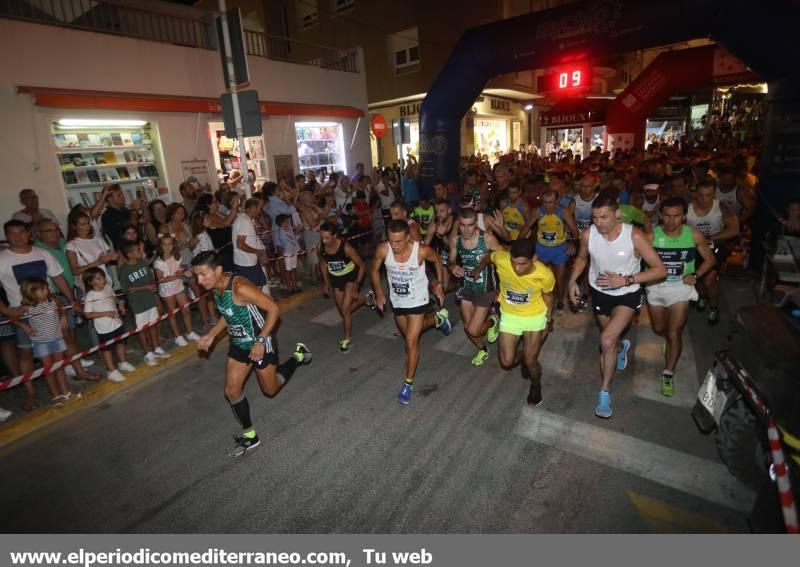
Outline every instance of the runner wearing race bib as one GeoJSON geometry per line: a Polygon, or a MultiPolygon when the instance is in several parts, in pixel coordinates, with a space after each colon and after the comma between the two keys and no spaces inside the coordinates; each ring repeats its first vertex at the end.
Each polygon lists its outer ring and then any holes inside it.
{"type": "Polygon", "coordinates": [[[544,264],[535,259],[536,243],[533,239],[517,239],[507,252],[492,235],[485,235],[488,245],[493,251],[490,258],[497,272],[499,284],[500,320],[499,331],[499,359],[502,367],[508,371],[519,363],[523,378],[531,380],[527,403],[536,407],[542,402],[541,367],[538,361],[539,353],[546,334],[554,303],[553,292],[556,283],[553,272],[544,264]],[[521,338],[523,343],[522,353],[517,350],[521,338]]]}
{"type": "Polygon", "coordinates": [[[508,188],[508,200],[503,203],[501,210],[504,225],[508,231],[511,241],[515,240],[521,236],[525,236],[530,228],[528,221],[530,217],[530,209],[526,201],[523,197],[522,192],[519,186],[515,184],[511,184],[508,188]]]}
{"type": "Polygon", "coordinates": [[[661,210],[661,225],[656,227],[652,236],[653,246],[667,270],[667,276],[663,281],[651,284],[646,287],[649,313],[653,331],[658,335],[666,338],[665,366],[661,376],[661,391],[664,396],[671,397],[674,393],[673,374],[682,350],[682,334],[688,318],[689,302],[696,300],[698,296],[695,287],[697,280],[714,269],[715,260],[712,252],[701,232],[685,224],[687,207],[681,196],[664,200],[661,210]],[[703,261],[700,270],[696,270],[695,262],[697,252],[701,255],[703,261]]]}
{"type": "Polygon", "coordinates": [[[446,335],[450,333],[451,327],[447,311],[444,307],[435,312],[429,296],[429,284],[425,269],[425,262],[429,261],[434,264],[438,282],[435,287],[435,294],[440,304],[444,306],[443,270],[437,254],[431,248],[411,239],[407,222],[400,220],[394,220],[389,223],[387,231],[388,241],[378,246],[371,270],[371,275],[376,307],[383,311],[386,304],[380,273],[381,266],[385,264],[389,289],[389,295],[397,327],[405,338],[406,354],[406,376],[396,400],[406,405],[410,403],[414,380],[419,360],[419,339],[422,332],[434,326],[446,335]]]}
{"type": "Polygon", "coordinates": [[[450,273],[448,269],[449,263],[450,244],[451,236],[455,230],[455,224],[450,203],[444,199],[438,199],[435,205],[435,214],[433,226],[428,231],[424,239],[425,243],[432,247],[439,257],[443,267],[444,277],[443,286],[446,294],[450,289],[450,273]]]}
{"type": "Polygon", "coordinates": [[[422,198],[419,204],[412,212],[411,217],[418,222],[420,226],[420,232],[423,237],[427,234],[429,227],[433,221],[435,214],[435,209],[428,199],[422,198]]]}

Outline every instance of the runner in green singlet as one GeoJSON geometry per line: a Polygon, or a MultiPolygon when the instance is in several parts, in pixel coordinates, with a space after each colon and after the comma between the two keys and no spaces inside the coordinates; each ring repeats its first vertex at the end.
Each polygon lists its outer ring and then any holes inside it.
{"type": "Polygon", "coordinates": [[[484,232],[478,228],[477,212],[466,207],[460,211],[458,219],[458,236],[454,235],[450,241],[450,271],[456,278],[463,278],[463,286],[458,293],[461,300],[460,307],[466,336],[478,349],[472,360],[474,366],[481,366],[489,357],[484,335],[490,344],[496,342],[498,337],[499,319],[496,315],[489,315],[489,311],[495,300],[495,285],[493,269],[490,265],[490,251],[485,241],[484,232]]]}
{"type": "Polygon", "coordinates": [[[239,456],[259,445],[260,441],[252,424],[248,400],[244,392],[244,386],[253,366],[262,392],[268,397],[273,398],[292,377],[297,367],[311,362],[311,353],[303,343],[298,343],[292,357],[282,364],[278,365],[278,344],[274,331],[280,316],[280,309],[273,300],[245,278],[223,272],[220,257],[215,251],[201,253],[193,259],[192,266],[199,283],[207,290],[213,290],[216,307],[222,316],[214,327],[197,341],[198,350],[208,351],[219,333],[226,327],[230,339],[226,369],[224,393],[243,430],[229,456],[239,456]]]}

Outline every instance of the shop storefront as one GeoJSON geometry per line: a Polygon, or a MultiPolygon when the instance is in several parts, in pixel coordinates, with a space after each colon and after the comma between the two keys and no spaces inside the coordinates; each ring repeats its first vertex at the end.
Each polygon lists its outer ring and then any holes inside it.
{"type": "Polygon", "coordinates": [[[585,100],[580,102],[580,108],[575,108],[575,103],[556,105],[549,110],[540,113],[540,147],[545,154],[564,152],[570,149],[574,155],[586,156],[591,150],[604,145],[605,129],[605,107],[608,101],[600,100],[585,100]]]}
{"type": "Polygon", "coordinates": [[[347,171],[347,165],[343,145],[342,124],[335,122],[295,122],[295,128],[299,173],[306,173],[309,169],[318,172],[324,172],[325,176],[337,171],[347,171]]]}
{"type": "MultiPolygon", "coordinates": [[[[529,130],[528,115],[519,101],[487,95],[483,95],[476,100],[472,108],[462,120],[461,129],[461,154],[466,156],[478,153],[487,156],[495,162],[498,154],[507,152],[529,142],[528,135],[529,130]]],[[[405,160],[410,156],[419,158],[419,114],[422,100],[391,106],[374,107],[374,111],[381,114],[390,125],[394,119],[404,118],[410,122],[410,142],[399,146],[395,146],[390,134],[380,140],[372,139],[374,154],[380,156],[382,164],[387,165],[398,162],[398,156],[405,160]]]]}
{"type": "Polygon", "coordinates": [[[681,137],[687,133],[687,123],[691,115],[691,110],[689,106],[677,105],[669,105],[660,107],[654,116],[648,117],[646,121],[645,142],[645,150],[653,143],[659,144],[664,143],[671,145],[675,142],[680,141],[681,137]]]}
{"type": "MultiPolygon", "coordinates": [[[[230,176],[233,171],[237,170],[241,172],[242,168],[238,140],[225,137],[224,122],[209,122],[209,136],[214,157],[215,169],[223,176],[230,176]]],[[[256,185],[260,186],[269,178],[263,136],[245,138],[245,144],[248,169],[254,171],[256,185]]]]}

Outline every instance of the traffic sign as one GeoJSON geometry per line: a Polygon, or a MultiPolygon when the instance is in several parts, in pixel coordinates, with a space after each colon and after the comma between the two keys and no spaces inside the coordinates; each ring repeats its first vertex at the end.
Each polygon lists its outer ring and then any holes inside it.
{"type": "Polygon", "coordinates": [[[384,137],[386,133],[387,128],[387,124],[385,118],[381,114],[377,114],[372,117],[371,126],[374,136],[379,139],[384,137]]]}

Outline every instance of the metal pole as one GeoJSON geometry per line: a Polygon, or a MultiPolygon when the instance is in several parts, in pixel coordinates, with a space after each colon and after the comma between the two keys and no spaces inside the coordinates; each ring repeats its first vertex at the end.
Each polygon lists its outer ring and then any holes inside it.
{"type": "Polygon", "coordinates": [[[235,74],[233,62],[230,35],[226,12],[227,12],[225,0],[218,0],[218,4],[221,15],[221,23],[224,45],[224,51],[228,74],[229,81],[228,88],[232,95],[232,100],[240,157],[240,169],[245,183],[245,193],[248,200],[251,196],[251,189],[248,174],[248,168],[246,147],[244,138],[237,93],[237,86],[235,82],[235,74]]]}

